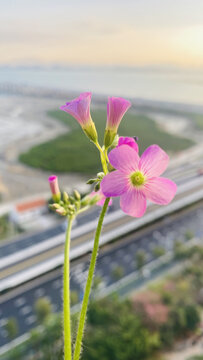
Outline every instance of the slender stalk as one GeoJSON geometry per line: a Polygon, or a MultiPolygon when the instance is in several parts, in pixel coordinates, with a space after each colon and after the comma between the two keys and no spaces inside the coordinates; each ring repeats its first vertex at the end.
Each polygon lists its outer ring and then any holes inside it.
{"type": "Polygon", "coordinates": [[[69,216],[68,219],[68,224],[66,234],[65,244],[64,257],[64,262],[63,293],[63,300],[64,322],[64,360],[70,360],[72,359],[71,338],[71,330],[70,309],[70,280],[69,282],[70,274],[70,268],[69,263],[70,265],[69,257],[70,241],[70,237],[73,219],[73,216],[69,216]]]}
{"type": "Polygon", "coordinates": [[[109,160],[108,157],[108,148],[105,148],[104,151],[105,158],[108,165],[109,160]]]}
{"type": "Polygon", "coordinates": [[[85,207],[80,209],[80,210],[77,211],[77,215],[78,215],[88,210],[90,207],[88,204],[86,207],[85,205],[85,207]]]}
{"type": "Polygon", "coordinates": [[[106,157],[101,147],[98,142],[96,143],[95,144],[98,149],[100,153],[100,156],[103,169],[104,173],[107,174],[108,172],[107,164],[106,161],[106,157]]]}
{"type": "Polygon", "coordinates": [[[74,353],[73,360],[79,360],[80,356],[82,341],[83,335],[86,316],[89,298],[91,289],[94,272],[95,268],[97,255],[99,246],[99,240],[102,228],[104,217],[108,207],[108,205],[110,198],[107,198],[103,206],[99,219],[97,227],[95,236],[93,249],[89,268],[88,276],[87,280],[83,299],[80,316],[79,320],[77,336],[76,340],[74,353]]]}

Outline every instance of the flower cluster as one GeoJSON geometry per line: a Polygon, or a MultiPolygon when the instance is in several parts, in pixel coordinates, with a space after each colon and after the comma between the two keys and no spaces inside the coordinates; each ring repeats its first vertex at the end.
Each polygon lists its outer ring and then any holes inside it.
{"type": "Polygon", "coordinates": [[[90,264],[82,304],[78,325],[78,329],[74,349],[73,360],[79,360],[81,352],[82,341],[89,298],[95,269],[100,237],[105,214],[112,200],[111,197],[120,197],[120,205],[122,210],[127,214],[134,217],[140,217],[144,215],[147,205],[147,200],[160,205],[165,205],[169,203],[175,195],[177,187],[175,183],[169,179],[160,176],[166,169],[169,159],[168,155],[157,145],[152,145],[147,148],[141,156],[139,156],[138,139],[133,137],[119,137],[117,133],[119,125],[124,115],[131,105],[130,101],[117,97],[109,97],[107,107],[107,120],[104,135],[104,145],[100,147],[96,128],[91,116],[90,111],[91,93],[87,92],[81,94],[78,98],[66,103],[61,109],[70,114],[76,119],[81,126],[84,132],[100,152],[101,165],[103,171],[98,173],[96,177],[86,183],[94,185],[94,191],[82,198],[78,191],[74,190],[73,197],[64,192],[62,197],[58,184],[57,176],[53,175],[49,179],[50,186],[54,203],[51,205],[51,209],[63,216],[67,216],[68,220],[65,243],[64,260],[64,284],[63,282],[64,296],[63,310],[64,316],[64,360],[72,360],[72,345],[70,307],[70,274],[69,257],[71,226],[75,216],[86,210],[91,206],[95,204],[102,206],[95,235],[90,264]]]}
{"type": "MultiPolygon", "coordinates": [[[[152,145],[147,148],[141,156],[139,156],[139,150],[137,142],[137,138],[129,137],[118,137],[117,133],[119,125],[124,115],[131,105],[129,101],[119,97],[112,97],[108,98],[107,109],[107,120],[104,135],[104,144],[103,148],[99,145],[96,128],[90,113],[91,93],[87,92],[81,94],[78,98],[66,103],[61,109],[70,114],[77,120],[85,133],[100,151],[102,165],[104,172],[99,173],[95,179],[91,179],[86,183],[95,185],[95,189],[89,196],[90,199],[94,195],[98,205],[103,205],[105,198],[112,197],[120,197],[120,205],[122,210],[127,214],[134,217],[140,217],[144,215],[147,205],[147,200],[160,205],[166,205],[172,200],[176,192],[176,184],[172,181],[164,177],[160,177],[167,167],[169,159],[168,155],[157,145],[152,145]],[[108,153],[109,148],[114,148],[108,153]]],[[[54,180],[50,182],[52,190],[53,198],[60,200],[60,194],[57,186],[53,187],[54,180]]],[[[60,207],[57,212],[61,211],[62,214],[67,214],[63,206],[63,212],[60,207]]],[[[77,208],[76,204],[68,204],[69,208],[74,206],[77,208]]]]}
{"type": "Polygon", "coordinates": [[[49,177],[49,181],[50,187],[52,194],[52,198],[54,202],[54,203],[49,205],[50,209],[62,216],[69,216],[73,217],[77,215],[85,210],[89,207],[96,204],[96,203],[100,201],[103,195],[95,193],[95,194],[92,193],[88,196],[86,196],[82,198],[81,197],[80,193],[76,190],[73,191],[73,195],[69,195],[65,192],[63,192],[63,196],[61,196],[61,193],[59,189],[58,183],[58,179],[56,175],[53,175],[49,177]]]}

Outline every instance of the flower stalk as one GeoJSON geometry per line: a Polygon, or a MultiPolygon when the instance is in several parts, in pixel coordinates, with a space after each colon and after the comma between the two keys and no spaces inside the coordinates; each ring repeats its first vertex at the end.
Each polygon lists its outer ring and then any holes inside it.
{"type": "Polygon", "coordinates": [[[72,358],[71,337],[71,326],[70,305],[70,262],[69,258],[70,246],[70,239],[72,224],[74,217],[69,215],[68,220],[68,224],[66,234],[65,244],[64,257],[64,267],[63,288],[63,301],[64,323],[64,360],[71,360],[72,358]]]}
{"type": "Polygon", "coordinates": [[[146,211],[147,199],[157,204],[165,205],[172,201],[176,191],[176,184],[169,179],[159,176],[165,171],[169,159],[167,154],[157,145],[153,145],[146,149],[140,158],[137,138],[129,137],[119,137],[117,133],[121,120],[131,105],[129,101],[119,97],[112,97],[108,99],[107,110],[107,119],[104,137],[104,145],[101,147],[98,141],[97,131],[90,113],[91,92],[81,93],[79,97],[63,105],[60,109],[73,116],[80,125],[84,132],[95,145],[99,151],[103,172],[99,172],[96,177],[88,180],[87,184],[94,185],[94,191],[88,195],[81,197],[80,193],[75,189],[72,196],[64,192],[62,197],[59,189],[57,175],[52,175],[49,179],[50,187],[54,203],[49,205],[52,210],[62,216],[66,216],[68,220],[66,235],[64,255],[64,289],[63,293],[64,299],[63,305],[64,317],[64,360],[79,360],[80,357],[88,304],[93,280],[99,246],[99,241],[105,214],[112,197],[121,197],[120,202],[121,207],[124,212],[134,217],[142,217],[146,211]],[[95,204],[103,206],[100,215],[95,235],[94,242],[86,284],[81,308],[75,345],[73,354],[72,354],[71,331],[70,300],[70,264],[69,259],[71,230],[73,221],[77,215],[85,211],[95,204]],[[108,153],[109,148],[114,149],[108,153]]]}
{"type": "Polygon", "coordinates": [[[99,240],[102,228],[104,217],[106,213],[110,199],[111,198],[107,198],[105,201],[104,205],[101,212],[98,223],[95,236],[93,249],[89,268],[88,276],[85,289],[82,305],[79,321],[77,335],[74,353],[73,360],[79,360],[81,351],[81,348],[84,330],[85,321],[86,317],[89,298],[92,285],[93,277],[95,268],[99,245],[99,240]]]}
{"type": "Polygon", "coordinates": [[[101,147],[97,141],[95,144],[98,149],[100,153],[101,162],[103,169],[103,170],[105,174],[105,176],[108,172],[107,164],[106,159],[106,155],[102,148],[101,147]]]}

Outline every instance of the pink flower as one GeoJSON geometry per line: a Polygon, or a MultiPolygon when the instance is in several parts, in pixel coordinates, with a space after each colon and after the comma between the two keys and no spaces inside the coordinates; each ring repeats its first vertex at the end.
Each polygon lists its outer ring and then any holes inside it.
{"type": "Polygon", "coordinates": [[[82,127],[83,127],[88,124],[89,121],[91,121],[90,109],[91,97],[91,93],[89,92],[84,92],[86,93],[81,93],[79,97],[71,101],[66,103],[66,105],[61,106],[60,109],[68,113],[74,117],[79,123],[82,127]]]}
{"type": "Polygon", "coordinates": [[[129,146],[135,150],[137,153],[139,150],[138,145],[134,138],[130,137],[119,137],[118,145],[117,147],[124,145],[128,145],[129,146]]]}
{"type": "Polygon", "coordinates": [[[59,188],[58,183],[58,179],[56,175],[51,175],[48,180],[49,182],[50,187],[52,194],[53,200],[56,201],[60,201],[60,197],[61,197],[59,188]]]}
{"type": "Polygon", "coordinates": [[[177,187],[175,183],[167,178],[159,177],[165,170],[168,164],[169,158],[167,154],[157,145],[152,145],[146,149],[140,158],[137,152],[131,147],[126,145],[122,145],[112,150],[109,154],[109,160],[111,164],[116,170],[106,175],[101,182],[101,187],[103,194],[107,197],[115,197],[120,196],[120,205],[122,210],[129,215],[135,217],[139,217],[143,216],[146,210],[147,203],[147,199],[157,204],[164,205],[168,204],[174,198],[177,187]]]}
{"type": "Polygon", "coordinates": [[[108,149],[112,144],[115,138],[117,131],[119,125],[124,115],[131,105],[129,101],[119,97],[110,97],[108,98],[107,111],[107,120],[104,138],[104,144],[106,149],[108,149]]]}
{"type": "Polygon", "coordinates": [[[106,129],[109,129],[114,131],[117,132],[118,127],[124,115],[131,105],[130,101],[124,99],[120,97],[110,97],[108,98],[107,111],[107,122],[106,129]]]}
{"type": "Polygon", "coordinates": [[[67,102],[66,105],[61,106],[60,109],[68,113],[74,117],[78,122],[81,126],[86,135],[90,138],[90,140],[96,143],[98,138],[97,133],[94,122],[93,123],[90,113],[91,92],[85,92],[85,93],[81,93],[79,97],[75,99],[70,102],[67,102]]]}
{"type": "MultiPolygon", "coordinates": [[[[101,206],[103,206],[106,199],[106,196],[102,193],[101,189],[97,192],[94,191],[89,194],[90,197],[98,196],[98,201],[97,199],[96,205],[101,206]]],[[[112,205],[112,198],[109,202],[109,205],[112,205]]]]}

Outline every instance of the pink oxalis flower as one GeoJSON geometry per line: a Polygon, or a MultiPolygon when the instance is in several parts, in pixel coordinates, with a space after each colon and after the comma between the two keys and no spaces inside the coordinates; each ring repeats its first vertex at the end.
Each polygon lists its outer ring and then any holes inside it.
{"type": "Polygon", "coordinates": [[[165,170],[168,164],[169,158],[167,154],[157,145],[152,145],[145,150],[140,158],[138,154],[133,148],[127,145],[122,145],[112,150],[109,154],[109,160],[111,164],[116,170],[106,175],[101,182],[101,190],[106,197],[115,197],[120,196],[120,205],[122,210],[129,215],[135,217],[139,217],[143,216],[146,210],[147,203],[147,199],[154,203],[162,205],[166,205],[174,198],[177,187],[173,181],[163,177],[159,177],[165,170]]]}
{"type": "Polygon", "coordinates": [[[88,124],[89,121],[91,121],[90,109],[91,97],[91,93],[89,92],[84,92],[86,93],[81,93],[80,96],[75,99],[71,101],[66,103],[66,104],[61,106],[60,109],[68,113],[74,117],[82,127],[88,124]]]}
{"type": "Polygon", "coordinates": [[[139,150],[138,145],[134,138],[130,137],[119,137],[118,145],[117,147],[124,145],[128,145],[129,146],[135,150],[137,153],[139,150]]]}
{"type": "Polygon", "coordinates": [[[106,128],[116,131],[117,131],[119,125],[124,115],[130,107],[131,105],[130,101],[123,99],[125,98],[117,97],[110,97],[108,98],[107,109],[107,123],[106,128]]]}
{"type": "Polygon", "coordinates": [[[74,117],[78,122],[81,126],[86,134],[93,142],[97,142],[97,134],[95,126],[90,114],[91,93],[89,92],[84,92],[86,93],[81,93],[79,97],[71,101],[60,107],[60,109],[68,113],[74,117]]]}
{"type": "Polygon", "coordinates": [[[124,115],[131,105],[131,103],[123,98],[119,97],[110,97],[108,98],[107,109],[107,120],[104,138],[104,144],[107,149],[112,144],[117,132],[117,130],[122,119],[124,115]]]}

